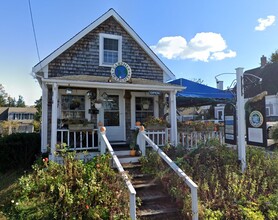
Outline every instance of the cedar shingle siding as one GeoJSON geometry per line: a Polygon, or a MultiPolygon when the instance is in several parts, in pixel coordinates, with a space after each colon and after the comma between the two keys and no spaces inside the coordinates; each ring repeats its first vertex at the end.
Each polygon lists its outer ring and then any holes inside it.
{"type": "Polygon", "coordinates": [[[128,63],[132,70],[132,78],[140,78],[163,81],[163,71],[139,45],[122,27],[113,17],[111,17],[105,21],[63,53],[55,59],[49,64],[49,77],[54,77],[68,75],[87,75],[110,76],[110,67],[99,66],[99,33],[118,35],[122,36],[122,61],[128,63]]]}

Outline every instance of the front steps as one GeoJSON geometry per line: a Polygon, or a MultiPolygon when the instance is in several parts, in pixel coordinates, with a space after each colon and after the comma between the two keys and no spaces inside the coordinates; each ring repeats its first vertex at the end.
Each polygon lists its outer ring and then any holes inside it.
{"type": "Polygon", "coordinates": [[[136,191],[136,195],[137,199],[141,204],[137,204],[137,219],[144,220],[172,220],[170,219],[177,220],[182,220],[181,214],[177,207],[176,203],[173,200],[164,189],[159,179],[155,178],[153,175],[145,174],[141,172],[141,163],[125,163],[121,165],[123,165],[124,169],[128,172],[131,177],[131,181],[136,191]]]}
{"type": "Polygon", "coordinates": [[[179,211],[176,204],[173,200],[163,188],[164,188],[159,179],[156,178],[152,175],[148,174],[144,174],[141,170],[141,165],[139,161],[140,156],[130,156],[130,150],[128,145],[118,145],[113,147],[114,151],[121,163],[124,169],[131,177],[131,182],[136,191],[137,200],[141,204],[137,204],[137,219],[142,220],[183,220],[187,218],[181,217],[180,209],[179,211]]]}

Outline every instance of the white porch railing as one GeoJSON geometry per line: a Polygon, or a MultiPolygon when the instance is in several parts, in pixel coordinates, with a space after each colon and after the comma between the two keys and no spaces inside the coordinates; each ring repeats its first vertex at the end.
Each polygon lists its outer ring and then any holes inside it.
{"type": "Polygon", "coordinates": [[[209,140],[214,139],[218,139],[221,145],[222,144],[224,143],[224,137],[223,132],[219,131],[210,131],[200,132],[194,131],[194,132],[187,133],[189,132],[178,132],[178,139],[179,143],[178,144],[188,149],[192,149],[197,148],[200,143],[207,143],[209,140]]]}
{"type": "Polygon", "coordinates": [[[163,146],[167,143],[170,143],[170,129],[172,128],[165,128],[167,129],[155,130],[150,129],[146,130],[146,133],[151,140],[157,144],[157,146],[163,146]]]}
{"type": "Polygon", "coordinates": [[[172,161],[153,141],[145,134],[148,133],[144,131],[144,127],[142,126],[139,133],[138,132],[137,141],[143,156],[145,156],[146,148],[146,143],[147,141],[148,145],[152,147],[154,151],[158,153],[159,155],[172,169],[174,171],[178,174],[190,188],[191,189],[192,209],[192,218],[193,220],[197,220],[198,218],[198,203],[197,190],[198,186],[172,161]]]}
{"type": "Polygon", "coordinates": [[[57,129],[57,144],[62,144],[64,143],[68,146],[68,150],[76,151],[83,150],[87,150],[98,149],[98,139],[97,137],[98,129],[77,130],[61,129],[57,129]]]}
{"type": "Polygon", "coordinates": [[[106,136],[105,127],[101,127],[100,130],[100,136],[101,150],[101,154],[104,154],[106,149],[107,148],[119,172],[122,175],[123,179],[124,180],[129,191],[130,197],[130,216],[132,220],[136,220],[136,192],[132,184],[122,166],[118,158],[108,140],[106,136]]]}
{"type": "MultiPolygon", "coordinates": [[[[204,143],[212,139],[218,139],[221,144],[224,144],[224,136],[222,131],[204,131],[196,132],[198,131],[195,131],[191,132],[178,132],[178,145],[180,145],[188,149],[192,149],[197,148],[199,144],[204,143]]],[[[157,130],[146,130],[146,134],[157,146],[162,147],[160,146],[165,146],[166,143],[170,143],[170,129],[172,128],[165,128],[167,129],[157,130]]],[[[146,143],[147,145],[148,147],[148,143],[146,143]]]]}

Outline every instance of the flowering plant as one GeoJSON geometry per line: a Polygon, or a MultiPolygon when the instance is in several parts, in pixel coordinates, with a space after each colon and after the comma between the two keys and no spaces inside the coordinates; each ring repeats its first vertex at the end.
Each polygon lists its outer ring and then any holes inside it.
{"type": "Polygon", "coordinates": [[[152,116],[148,117],[146,122],[143,123],[145,127],[154,126],[156,125],[164,127],[169,127],[169,123],[164,118],[160,117],[160,118],[152,116]]]}

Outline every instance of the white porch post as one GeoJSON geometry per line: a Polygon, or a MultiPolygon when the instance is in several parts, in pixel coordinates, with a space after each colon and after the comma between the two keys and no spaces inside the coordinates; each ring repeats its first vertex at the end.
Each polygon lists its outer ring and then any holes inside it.
{"type": "Polygon", "coordinates": [[[42,83],[42,116],[41,133],[41,152],[43,153],[47,152],[47,127],[48,121],[47,123],[48,107],[47,105],[48,101],[48,89],[45,83],[42,83]]]}
{"type": "Polygon", "coordinates": [[[57,83],[54,83],[52,87],[52,110],[51,127],[51,157],[50,159],[54,160],[54,154],[56,147],[55,147],[57,140],[57,112],[58,94],[58,87],[57,83]]]}
{"type": "Polygon", "coordinates": [[[237,117],[238,145],[238,158],[241,162],[242,173],[246,168],[246,155],[245,136],[245,118],[244,99],[244,89],[243,72],[243,68],[236,68],[237,89],[237,113],[238,119],[237,117]]]}
{"type": "Polygon", "coordinates": [[[170,135],[171,141],[171,142],[175,147],[178,142],[177,141],[177,125],[176,108],[176,91],[171,91],[170,94],[170,118],[171,128],[170,132],[171,136],[170,135]]]}

